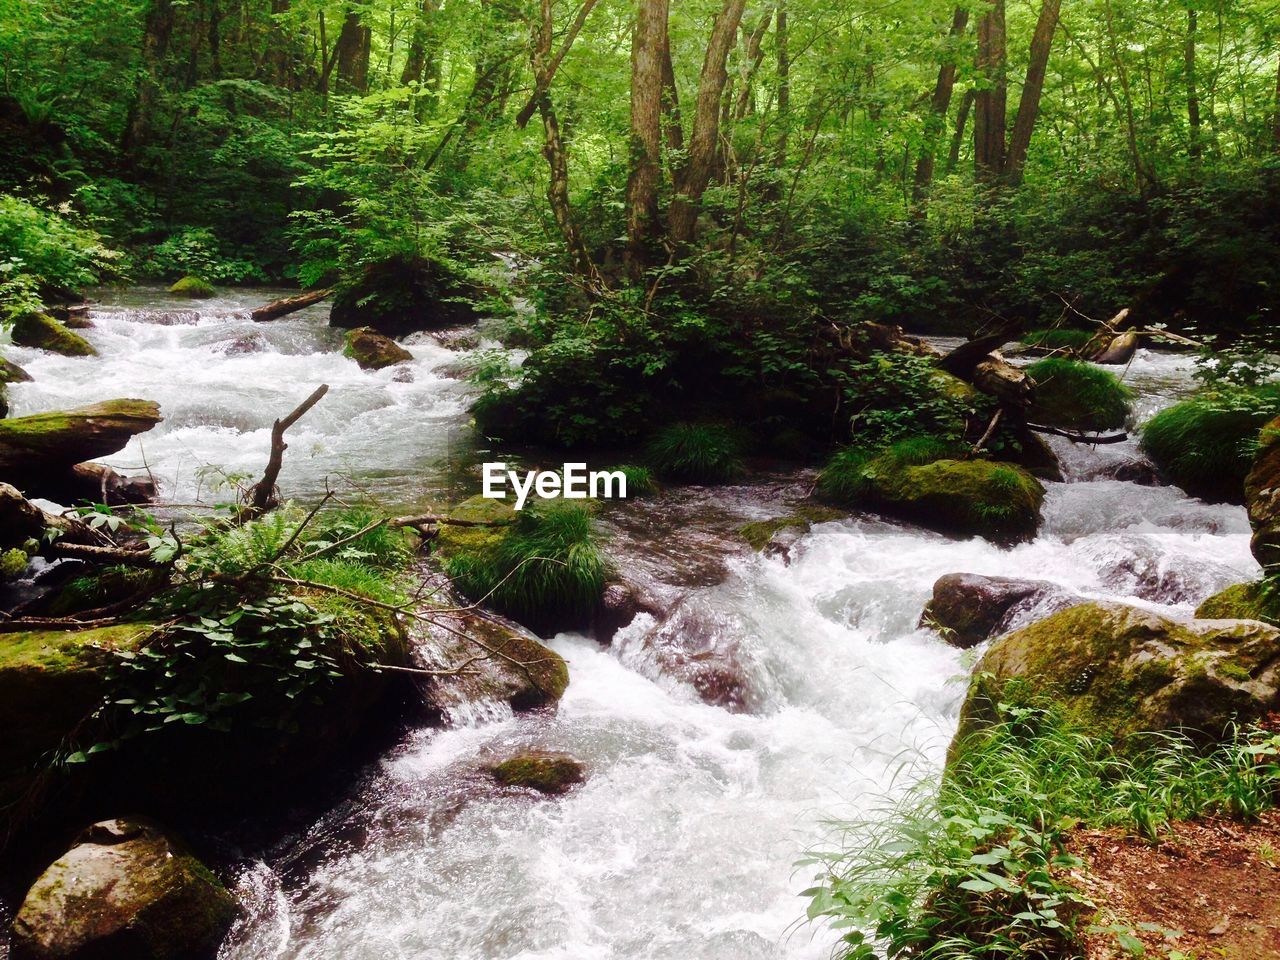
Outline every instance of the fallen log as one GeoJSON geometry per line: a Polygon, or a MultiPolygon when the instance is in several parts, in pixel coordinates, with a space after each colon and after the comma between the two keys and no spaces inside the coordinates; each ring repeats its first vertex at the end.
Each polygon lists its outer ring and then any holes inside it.
{"type": "Polygon", "coordinates": [[[1073,442],[1092,445],[1099,444],[1113,444],[1125,442],[1128,438],[1128,432],[1104,435],[1093,435],[1066,430],[1046,425],[1027,423],[1027,429],[1039,433],[1063,437],[1073,442]]]}
{"type": "Polygon", "coordinates": [[[0,479],[19,485],[70,470],[74,465],[115,453],[122,449],[134,435],[148,431],[161,421],[159,405],[153,402],[135,399],[118,399],[74,409],[0,420],[0,479]]]}
{"type": "Polygon", "coordinates": [[[333,293],[332,288],[325,288],[274,301],[252,310],[250,314],[251,318],[254,322],[263,322],[270,321],[305,308],[328,298],[333,293]]]}
{"type": "Polygon", "coordinates": [[[102,537],[86,524],[77,519],[48,512],[27,500],[18,489],[7,483],[0,482],[0,548],[20,547],[29,540],[45,543],[46,530],[56,531],[58,535],[56,542],[71,544],[100,544],[102,537]]]}
{"type": "Polygon", "coordinates": [[[1035,383],[1023,370],[1010,363],[998,353],[990,353],[973,367],[967,378],[977,389],[997,399],[1004,407],[1024,411],[1031,405],[1035,383]]]}

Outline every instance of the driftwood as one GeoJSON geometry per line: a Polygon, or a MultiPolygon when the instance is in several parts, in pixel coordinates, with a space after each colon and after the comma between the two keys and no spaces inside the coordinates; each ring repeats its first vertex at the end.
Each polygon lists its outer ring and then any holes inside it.
{"type": "Polygon", "coordinates": [[[26,499],[18,489],[9,484],[0,482],[0,547],[7,548],[21,545],[28,540],[42,541],[46,530],[51,529],[58,532],[57,543],[76,544],[97,544],[102,542],[102,538],[86,524],[77,519],[47,512],[26,499]]]}
{"type": "Polygon", "coordinates": [[[993,353],[1015,338],[1018,330],[1018,326],[1007,326],[994,333],[974,338],[958,346],[939,360],[937,364],[939,368],[960,378],[972,382],[972,376],[976,367],[989,359],[993,353]]]}
{"type": "Polygon", "coordinates": [[[249,503],[244,513],[251,517],[264,513],[278,505],[276,483],[282,464],[283,455],[288,446],[284,441],[284,433],[313,407],[327,392],[329,388],[327,384],[323,384],[287,416],[274,422],[271,437],[271,450],[267,466],[261,479],[249,492],[249,503]]]}
{"type": "Polygon", "coordinates": [[[1063,437],[1075,442],[1093,445],[1098,444],[1111,444],[1122,443],[1128,439],[1128,434],[1124,432],[1106,435],[1093,435],[1070,431],[1050,426],[1028,423],[1028,429],[1040,433],[1063,437]]]}
{"type": "Polygon", "coordinates": [[[305,308],[328,298],[333,293],[332,288],[325,288],[282,299],[266,304],[251,311],[250,315],[252,320],[256,322],[263,322],[270,321],[305,308]]]}
{"type": "Polygon", "coordinates": [[[991,353],[973,367],[967,379],[980,391],[994,397],[1006,408],[1025,411],[1031,404],[1035,383],[1024,371],[1010,363],[998,353],[991,353]]]}
{"type": "Polygon", "coordinates": [[[17,478],[36,479],[85,461],[112,454],[124,448],[133,436],[152,429],[161,419],[159,406],[155,402],[120,398],[66,411],[43,413],[0,421],[0,477],[11,480],[17,478]]]}

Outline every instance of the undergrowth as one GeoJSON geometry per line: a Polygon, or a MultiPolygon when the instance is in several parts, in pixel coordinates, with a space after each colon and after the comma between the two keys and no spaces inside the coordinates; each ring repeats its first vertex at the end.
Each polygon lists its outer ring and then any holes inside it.
{"type": "Polygon", "coordinates": [[[719,424],[697,423],[675,423],[661,429],[654,434],[647,447],[647,458],[658,474],[669,479],[695,483],[703,483],[730,480],[740,475],[744,469],[741,457],[743,444],[732,429],[719,424]]]}

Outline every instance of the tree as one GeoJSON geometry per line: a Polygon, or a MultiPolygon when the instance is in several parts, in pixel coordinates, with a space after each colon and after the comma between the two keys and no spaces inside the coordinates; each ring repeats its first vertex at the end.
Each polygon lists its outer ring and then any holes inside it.
{"type": "Polygon", "coordinates": [[[632,279],[639,279],[649,265],[652,245],[658,232],[658,190],[660,179],[662,106],[664,83],[664,60],[669,56],[667,32],[668,0],[639,0],[637,19],[633,34],[631,52],[630,141],[630,173],[626,189],[627,267],[632,279]]]}

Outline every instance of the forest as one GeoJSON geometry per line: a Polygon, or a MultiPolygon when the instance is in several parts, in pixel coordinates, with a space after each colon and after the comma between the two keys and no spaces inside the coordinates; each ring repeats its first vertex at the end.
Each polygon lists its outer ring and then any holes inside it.
{"type": "Polygon", "coordinates": [[[1280,0],[0,0],[0,727],[0,960],[124,960],[690,958],[700,960],[1280,959],[1280,592],[1280,0]],[[571,500],[533,479],[576,469],[627,491],[571,500]],[[523,492],[504,499],[481,480],[492,472],[523,492]]]}

